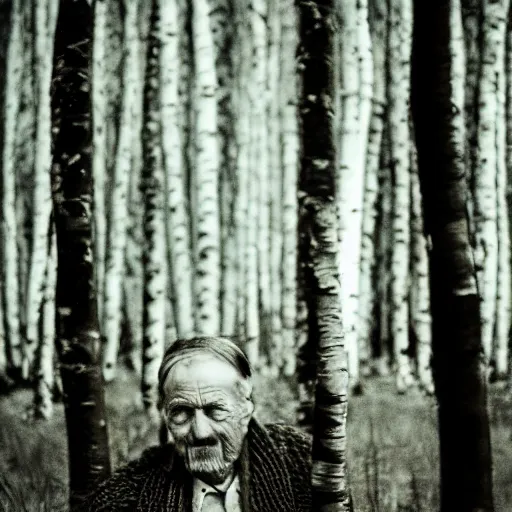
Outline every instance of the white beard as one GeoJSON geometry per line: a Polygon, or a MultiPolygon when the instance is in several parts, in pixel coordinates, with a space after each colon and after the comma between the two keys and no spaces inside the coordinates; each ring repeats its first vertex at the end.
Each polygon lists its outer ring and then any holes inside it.
{"type": "Polygon", "coordinates": [[[185,460],[188,471],[198,478],[208,483],[219,484],[225,480],[232,468],[232,464],[225,461],[221,443],[213,446],[187,447],[185,460]]]}

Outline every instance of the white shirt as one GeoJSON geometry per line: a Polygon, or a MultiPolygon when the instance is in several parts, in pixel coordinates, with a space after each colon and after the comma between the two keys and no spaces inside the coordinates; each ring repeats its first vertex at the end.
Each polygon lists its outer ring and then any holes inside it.
{"type": "MultiPolygon", "coordinates": [[[[222,491],[226,491],[224,505],[226,512],[241,512],[240,496],[240,488],[239,479],[236,474],[231,482],[228,480],[216,488],[222,491]]],[[[206,495],[210,493],[218,494],[218,491],[214,488],[197,478],[194,478],[193,485],[192,508],[192,512],[208,512],[207,510],[203,510],[203,502],[206,495]]]]}

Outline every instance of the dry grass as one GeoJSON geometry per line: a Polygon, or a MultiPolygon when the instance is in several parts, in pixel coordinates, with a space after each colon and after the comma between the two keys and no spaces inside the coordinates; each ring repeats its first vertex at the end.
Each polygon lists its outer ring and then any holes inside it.
{"type": "MultiPolygon", "coordinates": [[[[352,398],[349,405],[349,446],[350,482],[357,512],[434,512],[438,505],[438,469],[435,402],[416,393],[405,396],[396,396],[391,382],[384,380],[375,380],[368,383],[365,395],[352,398]]],[[[22,418],[30,399],[30,392],[21,391],[0,400],[0,512],[57,512],[65,510],[66,494],[66,443],[63,412],[58,406],[55,417],[50,423],[34,423],[22,418]]],[[[148,445],[157,442],[157,431],[148,427],[141,411],[135,382],[129,374],[124,373],[107,390],[112,461],[115,467],[136,456],[148,445]]],[[[512,511],[512,406],[505,391],[493,391],[490,402],[493,443],[496,512],[512,511]]],[[[288,384],[259,376],[255,385],[256,414],[262,422],[279,421],[289,423],[294,421],[296,398],[288,384]]]]}

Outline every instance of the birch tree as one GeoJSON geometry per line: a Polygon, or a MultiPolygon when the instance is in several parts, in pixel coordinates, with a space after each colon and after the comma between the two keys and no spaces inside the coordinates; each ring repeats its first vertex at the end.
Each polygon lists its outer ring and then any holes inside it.
{"type": "Polygon", "coordinates": [[[360,139],[368,133],[362,129],[362,121],[359,92],[362,86],[359,64],[359,35],[357,1],[351,0],[337,3],[341,24],[341,89],[343,93],[341,103],[342,114],[339,153],[339,196],[340,222],[340,266],[342,298],[343,323],[346,334],[346,343],[349,360],[349,370],[352,388],[360,385],[358,337],[356,328],[359,303],[359,286],[363,196],[364,184],[364,163],[365,153],[361,154],[363,145],[360,139]]]}
{"type": "Polygon", "coordinates": [[[283,241],[282,260],[280,270],[282,278],[282,299],[281,312],[283,328],[283,339],[282,343],[283,359],[283,374],[290,376],[295,373],[296,335],[297,309],[296,305],[297,285],[297,227],[298,223],[297,212],[298,171],[299,167],[299,143],[297,98],[298,94],[295,58],[295,49],[298,43],[298,17],[296,8],[293,0],[280,0],[280,17],[282,21],[282,37],[280,53],[280,67],[281,71],[280,82],[280,108],[282,171],[282,231],[283,241]]]}
{"type": "Polygon", "coordinates": [[[424,232],[422,200],[418,173],[416,147],[413,141],[410,148],[411,189],[411,216],[410,220],[411,230],[411,260],[410,317],[416,343],[416,358],[417,374],[420,386],[428,394],[433,394],[434,390],[431,369],[431,355],[432,331],[430,309],[430,298],[427,242],[424,232]]]}
{"type": "Polygon", "coordinates": [[[9,363],[15,369],[21,369],[22,353],[19,319],[20,312],[19,297],[18,260],[15,187],[16,179],[14,154],[15,150],[16,122],[19,111],[21,76],[21,61],[19,57],[22,51],[21,41],[21,19],[22,13],[20,0],[13,0],[11,8],[11,32],[7,51],[6,74],[4,93],[4,120],[2,162],[2,228],[3,248],[2,252],[3,260],[3,303],[5,307],[4,317],[5,321],[9,363]]]}
{"type": "Polygon", "coordinates": [[[143,137],[144,169],[142,179],[144,206],[144,253],[143,258],[144,280],[143,350],[142,389],[143,402],[148,413],[152,419],[157,420],[159,416],[157,409],[158,393],[158,371],[164,351],[166,319],[166,255],[164,205],[164,174],[162,161],[159,76],[160,42],[160,14],[158,0],[153,0],[147,52],[147,58],[144,93],[144,126],[143,137]]]}
{"type": "Polygon", "coordinates": [[[41,337],[37,352],[36,359],[34,406],[35,416],[40,418],[49,419],[53,414],[54,368],[55,324],[55,291],[57,275],[57,254],[56,235],[52,229],[47,245],[48,255],[45,276],[44,291],[42,307],[41,337]]]}
{"type": "Polygon", "coordinates": [[[268,67],[267,80],[268,102],[267,130],[268,136],[269,190],[269,215],[269,240],[270,244],[269,253],[270,293],[270,335],[271,343],[269,360],[277,372],[283,367],[282,323],[281,311],[282,297],[282,283],[280,270],[283,250],[282,204],[283,192],[281,141],[281,119],[280,115],[281,101],[280,84],[282,23],[281,19],[280,2],[268,2],[268,67]]]}
{"type": "Polygon", "coordinates": [[[388,110],[390,129],[390,156],[393,167],[394,184],[393,189],[393,200],[391,270],[391,302],[392,306],[390,320],[396,366],[397,390],[403,393],[413,382],[413,378],[409,355],[409,310],[408,306],[410,242],[410,189],[409,146],[410,140],[408,111],[409,107],[410,55],[411,48],[412,4],[411,0],[392,0],[390,10],[388,96],[388,110]]]}
{"type": "Polygon", "coordinates": [[[116,366],[121,330],[122,281],[125,268],[125,256],[129,185],[132,159],[133,125],[133,113],[137,75],[138,55],[139,48],[137,26],[138,0],[124,0],[125,11],[124,24],[124,40],[125,50],[123,68],[123,92],[117,144],[112,193],[110,200],[111,206],[105,272],[105,288],[103,329],[105,334],[105,344],[103,354],[103,372],[106,382],[111,381],[115,377],[116,366]]]}
{"type": "Polygon", "coordinates": [[[347,511],[351,508],[346,477],[346,426],[348,379],[347,362],[343,338],[338,259],[338,238],[335,182],[336,182],[335,136],[333,128],[334,83],[332,60],[333,55],[334,9],[333,2],[329,0],[300,2],[300,56],[302,68],[301,114],[302,131],[301,188],[306,192],[300,201],[305,211],[309,237],[308,251],[311,265],[310,288],[318,324],[317,375],[313,437],[312,472],[313,508],[323,511],[347,511]]]}
{"type": "Polygon", "coordinates": [[[450,10],[458,11],[456,3],[437,0],[428,3],[414,2],[414,39],[412,65],[412,106],[418,155],[419,174],[424,200],[425,231],[432,241],[429,248],[429,262],[432,316],[432,363],[438,407],[440,445],[441,511],[493,511],[491,456],[487,407],[487,394],[481,338],[481,324],[476,273],[471,250],[466,204],[467,190],[464,168],[464,148],[465,138],[461,104],[457,105],[457,95],[452,91],[458,86],[454,76],[454,56],[451,44],[453,27],[450,23],[450,10]]]}
{"type": "Polygon", "coordinates": [[[509,214],[506,198],[507,177],[506,140],[506,88],[505,61],[506,31],[510,8],[510,1],[506,0],[503,4],[504,14],[504,39],[497,49],[495,73],[496,79],[496,94],[497,98],[496,119],[496,157],[497,219],[498,251],[497,274],[496,321],[493,342],[493,347],[496,377],[500,379],[506,377],[508,366],[508,355],[509,335],[511,316],[511,294],[510,237],[509,214]]]}
{"type": "Polygon", "coordinates": [[[159,67],[160,73],[161,113],[163,160],[166,175],[167,212],[167,236],[169,252],[170,283],[174,291],[173,295],[177,332],[180,338],[191,337],[194,332],[192,272],[190,237],[190,221],[187,208],[185,175],[184,168],[185,164],[182,151],[179,108],[179,50],[178,27],[178,4],[174,1],[161,2],[160,9],[161,16],[160,29],[161,46],[159,67]]]}
{"type": "Polygon", "coordinates": [[[93,3],[94,17],[94,31],[93,44],[92,79],[93,127],[93,175],[94,197],[94,216],[95,264],[99,319],[103,319],[103,309],[107,223],[105,188],[107,177],[107,117],[108,113],[107,106],[108,101],[106,84],[107,78],[106,62],[108,2],[107,0],[98,0],[93,3]]]}
{"type": "Polygon", "coordinates": [[[36,0],[34,7],[35,19],[34,25],[35,35],[34,47],[35,51],[35,67],[34,71],[37,97],[36,101],[37,109],[36,122],[35,163],[33,182],[33,214],[32,237],[26,309],[26,337],[24,353],[23,376],[27,379],[34,360],[35,354],[39,339],[38,331],[41,307],[43,301],[45,272],[47,265],[47,250],[51,208],[50,165],[51,167],[51,113],[49,96],[52,68],[53,45],[55,26],[58,8],[58,0],[36,0]]]}
{"type": "Polygon", "coordinates": [[[216,77],[214,45],[210,23],[210,10],[207,0],[192,0],[192,32],[194,52],[195,110],[194,138],[196,151],[195,172],[195,200],[194,207],[197,217],[195,236],[195,266],[196,270],[194,278],[196,301],[196,331],[203,335],[218,335],[220,327],[220,305],[219,301],[220,285],[220,227],[218,185],[219,181],[219,147],[217,127],[216,77]]]}
{"type": "Polygon", "coordinates": [[[386,103],[387,103],[386,88],[387,21],[387,1],[381,0],[370,3],[371,11],[368,16],[371,27],[373,56],[373,84],[372,111],[367,150],[365,180],[362,228],[362,238],[360,272],[360,293],[359,312],[360,324],[358,342],[360,350],[361,370],[368,374],[370,370],[371,344],[373,321],[373,288],[372,272],[375,253],[375,228],[377,213],[378,179],[386,103]]]}
{"type": "Polygon", "coordinates": [[[476,245],[475,258],[479,288],[482,297],[481,307],[482,323],[482,341],[486,357],[489,364],[493,355],[493,337],[495,328],[498,269],[497,191],[496,186],[497,167],[496,136],[498,104],[496,67],[500,57],[504,55],[506,10],[507,0],[496,2],[485,1],[483,5],[483,32],[481,73],[479,79],[479,114],[477,138],[478,157],[474,180],[474,214],[476,245]]]}
{"type": "Polygon", "coordinates": [[[57,243],[58,270],[56,294],[58,351],[63,390],[68,442],[69,466],[70,508],[78,507],[81,501],[99,482],[109,476],[110,468],[107,427],[101,373],[100,352],[101,348],[95,291],[94,263],[92,244],[92,167],[91,158],[92,130],[90,124],[90,94],[89,71],[91,52],[92,14],[89,4],[83,0],[71,4],[64,0],[60,4],[56,33],[52,99],[54,135],[53,144],[52,187],[57,243]]]}

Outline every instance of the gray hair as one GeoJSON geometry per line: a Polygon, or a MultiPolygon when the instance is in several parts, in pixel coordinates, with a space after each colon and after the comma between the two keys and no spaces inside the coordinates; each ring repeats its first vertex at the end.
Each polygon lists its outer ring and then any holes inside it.
{"type": "Polygon", "coordinates": [[[246,355],[234,342],[227,338],[221,337],[195,337],[190,339],[179,339],[169,346],[165,352],[158,373],[158,382],[159,406],[161,406],[164,396],[164,383],[171,369],[178,360],[188,353],[197,352],[201,352],[208,353],[226,362],[236,369],[242,378],[247,379],[252,376],[252,371],[250,363],[246,355]]]}

